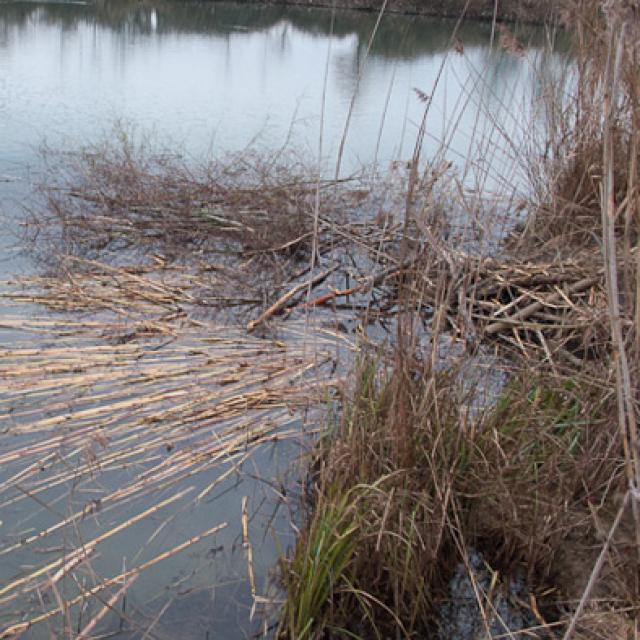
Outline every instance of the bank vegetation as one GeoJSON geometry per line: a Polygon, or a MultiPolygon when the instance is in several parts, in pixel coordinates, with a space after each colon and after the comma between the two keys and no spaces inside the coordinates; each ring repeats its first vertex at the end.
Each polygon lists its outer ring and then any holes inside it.
{"type": "MultiPolygon", "coordinates": [[[[490,638],[634,638],[638,633],[640,536],[638,412],[638,281],[640,81],[637,73],[640,50],[639,8],[636,3],[567,2],[562,18],[574,37],[577,74],[569,82],[547,88],[548,142],[544,160],[531,162],[532,201],[525,222],[508,233],[496,255],[484,259],[464,251],[443,231],[447,214],[432,198],[414,207],[414,193],[424,193],[425,183],[409,184],[404,229],[423,216],[429,218],[424,246],[396,283],[399,312],[392,353],[365,349],[316,450],[312,490],[308,496],[308,521],[293,555],[284,565],[288,597],[279,631],[286,638],[490,638]],[[428,346],[417,338],[424,305],[433,313],[428,346]],[[495,367],[504,371],[504,385],[487,395],[487,380],[495,367]],[[474,377],[469,370],[488,348],[491,362],[474,377]]],[[[516,56],[524,53],[505,29],[500,44],[516,56]]]]}

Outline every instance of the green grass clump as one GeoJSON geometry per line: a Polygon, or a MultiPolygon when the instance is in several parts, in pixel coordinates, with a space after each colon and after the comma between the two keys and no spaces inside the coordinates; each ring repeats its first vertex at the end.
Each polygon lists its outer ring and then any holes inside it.
{"type": "Polygon", "coordinates": [[[611,408],[605,388],[598,389],[587,380],[564,381],[558,378],[535,376],[523,371],[511,381],[491,411],[487,413],[473,445],[474,456],[468,472],[468,486],[460,488],[468,495],[466,515],[470,535],[500,565],[519,563],[527,566],[531,583],[546,579],[553,565],[556,550],[560,547],[569,530],[576,526],[590,526],[586,505],[591,496],[601,494],[612,480],[619,477],[618,458],[611,454],[611,444],[615,436],[615,424],[609,419],[611,408]]]}
{"type": "Polygon", "coordinates": [[[329,489],[319,502],[309,526],[298,542],[294,556],[286,570],[286,587],[296,598],[289,598],[285,605],[281,626],[290,637],[302,640],[314,637],[315,630],[324,626],[329,618],[327,603],[331,601],[333,594],[344,590],[349,584],[348,572],[355,551],[359,526],[357,510],[352,501],[352,492],[340,496],[334,489],[329,489]]]}

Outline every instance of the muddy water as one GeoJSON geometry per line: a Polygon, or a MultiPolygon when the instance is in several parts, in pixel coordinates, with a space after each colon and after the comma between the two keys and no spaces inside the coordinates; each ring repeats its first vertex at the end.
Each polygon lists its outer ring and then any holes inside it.
{"type": "MultiPolygon", "coordinates": [[[[521,184],[520,143],[531,141],[529,97],[536,91],[535,34],[521,34],[535,49],[524,58],[507,56],[491,47],[491,25],[465,24],[459,35],[463,55],[447,50],[453,22],[394,16],[384,16],[369,51],[376,15],[215,3],[112,1],[106,2],[2,2],[0,10],[0,281],[38,269],[22,250],[20,231],[26,208],[38,205],[37,185],[45,175],[41,146],[65,151],[126,135],[197,159],[250,146],[273,152],[285,146],[334,175],[349,111],[350,116],[341,163],[343,175],[376,162],[382,170],[411,156],[427,99],[431,102],[422,157],[432,158],[439,153],[468,174],[469,182],[482,189],[512,192],[521,184]]],[[[61,442],[38,457],[33,452],[44,435],[28,433],[26,415],[59,416],[88,389],[54,392],[42,387],[42,403],[0,377],[0,455],[9,455],[0,473],[0,630],[57,609],[59,596],[68,599],[110,577],[156,557],[225,521],[228,527],[146,569],[129,591],[123,617],[107,614],[97,627],[118,636],[155,638],[241,638],[264,627],[247,578],[247,552],[243,546],[241,500],[248,497],[257,595],[278,597],[269,577],[281,549],[292,542],[289,464],[299,453],[300,438],[261,444],[242,465],[235,457],[168,485],[160,483],[110,507],[101,501],[171,455],[174,444],[165,442],[129,463],[90,467],[91,447],[77,454],[74,430],[61,428],[61,442]],[[16,589],[11,584],[76,550],[82,540],[94,538],[186,490],[185,497],[106,538],[95,558],[58,580],[56,588],[16,589]],[[89,505],[87,516],[30,543],[24,542],[89,505]],[[193,500],[218,479],[219,484],[203,498],[193,500]],[[70,462],[90,469],[74,475],[70,462]],[[51,479],[51,487],[37,479],[37,472],[51,479]],[[31,454],[10,458],[18,450],[31,454]]],[[[49,331],[26,334],[14,320],[42,312],[29,305],[4,306],[2,314],[15,322],[0,325],[0,344],[13,348],[73,344],[49,331]]],[[[25,638],[42,638],[83,628],[101,608],[80,604],[27,630],[25,638]]],[[[121,461],[126,452],[128,415],[109,423],[111,440],[97,438],[90,446],[115,449],[121,461]]],[[[281,423],[288,432],[302,429],[304,417],[295,414],[281,423]]],[[[78,429],[97,427],[90,418],[74,422],[67,423],[78,429]]],[[[179,435],[190,448],[201,445],[196,437],[179,435]]],[[[267,413],[253,416],[257,424],[270,419],[267,413]]],[[[59,564],[39,574],[54,577],[59,564]]],[[[216,427],[207,424],[210,445],[216,427]]],[[[144,406],[130,409],[147,418],[144,406]]],[[[107,600],[117,589],[102,594],[107,600]]]]}

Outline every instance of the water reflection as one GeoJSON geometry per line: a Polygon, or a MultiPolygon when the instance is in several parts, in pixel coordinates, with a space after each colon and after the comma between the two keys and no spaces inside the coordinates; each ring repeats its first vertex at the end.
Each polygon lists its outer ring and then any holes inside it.
{"type": "MultiPolygon", "coordinates": [[[[352,12],[338,12],[333,21],[330,11],[297,7],[272,6],[253,3],[235,5],[216,2],[191,3],[134,3],[129,0],[104,0],[94,3],[50,3],[10,2],[3,8],[2,28],[4,44],[12,26],[23,30],[35,21],[57,26],[64,30],[73,30],[88,25],[97,25],[131,36],[153,34],[217,34],[226,38],[237,32],[266,31],[283,22],[302,32],[320,36],[357,36],[359,50],[365,49],[377,17],[374,13],[352,12]]],[[[410,58],[417,55],[442,51],[447,47],[452,22],[430,19],[408,19],[404,16],[388,15],[383,19],[372,49],[372,54],[392,58],[410,58]]],[[[463,29],[464,42],[471,46],[485,44],[491,30],[490,25],[476,24],[471,28],[463,29]]]]}
{"type": "MultiPolygon", "coordinates": [[[[326,158],[334,159],[352,94],[356,93],[345,166],[348,171],[377,157],[384,163],[410,153],[424,105],[414,96],[414,86],[433,96],[433,116],[426,144],[432,153],[447,136],[445,123],[457,122],[459,132],[448,141],[455,156],[468,157],[469,139],[480,110],[509,107],[512,93],[525,94],[533,79],[531,60],[511,59],[489,48],[490,24],[466,23],[459,34],[465,49],[464,56],[451,55],[435,93],[432,84],[446,54],[454,22],[393,15],[384,15],[365,66],[365,52],[377,17],[373,13],[337,11],[336,16],[325,10],[252,4],[149,2],[107,1],[90,4],[13,2],[0,4],[0,135],[5,145],[0,157],[0,173],[14,173],[12,164],[38,164],[32,150],[46,137],[53,146],[85,144],[107,135],[114,120],[120,119],[175,145],[183,144],[190,153],[242,148],[257,136],[268,146],[278,146],[287,136],[293,119],[299,124],[293,144],[305,154],[315,154],[318,142],[326,59],[329,55],[324,125],[326,158]],[[486,83],[497,102],[482,105],[486,83]]],[[[540,41],[540,31],[519,34],[534,47],[540,41]]]]}
{"type": "MultiPolygon", "coordinates": [[[[93,24],[132,35],[183,33],[221,34],[225,38],[235,31],[250,32],[267,30],[285,21],[297,30],[321,36],[333,35],[338,37],[356,35],[359,50],[365,49],[377,18],[375,12],[340,11],[332,18],[331,11],[299,7],[272,6],[257,3],[227,4],[218,2],[140,3],[129,0],[99,0],[94,3],[51,3],[9,2],[3,10],[3,31],[6,35],[8,25],[25,27],[34,20],[58,25],[64,29],[76,29],[81,25],[93,24]]],[[[372,54],[384,57],[409,59],[417,55],[439,52],[447,50],[453,21],[410,17],[388,13],[383,19],[372,47],[372,54]]],[[[472,23],[462,27],[459,39],[467,46],[485,46],[490,36],[492,26],[488,23],[472,23]]],[[[544,34],[540,29],[520,27],[517,35],[531,46],[541,46],[544,42],[544,34]]]]}

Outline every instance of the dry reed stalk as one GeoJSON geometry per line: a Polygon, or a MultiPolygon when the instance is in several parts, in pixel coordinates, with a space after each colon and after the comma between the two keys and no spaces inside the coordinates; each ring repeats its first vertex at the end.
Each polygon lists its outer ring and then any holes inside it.
{"type": "Polygon", "coordinates": [[[369,38],[366,49],[362,58],[359,62],[358,72],[350,100],[344,127],[339,146],[336,163],[335,174],[335,180],[340,179],[340,170],[346,142],[355,103],[357,97],[359,92],[359,88],[363,73],[365,68],[382,19],[387,8],[388,0],[383,0],[382,4],[378,13],[376,21],[369,38]]]}
{"type": "MultiPolygon", "coordinates": [[[[24,577],[16,580],[3,586],[0,590],[0,597],[42,576],[46,576],[46,580],[42,581],[40,586],[44,588],[48,588],[54,585],[62,577],[81,563],[88,559],[95,550],[95,542],[89,542],[84,546],[36,570],[24,577]],[[55,575],[50,577],[49,572],[54,569],[57,569],[55,575]]],[[[0,603],[5,603],[14,598],[15,594],[10,596],[0,598],[0,603]]]]}
{"type": "MultiPolygon", "coordinates": [[[[625,47],[625,39],[628,26],[625,22],[619,23],[614,16],[609,23],[609,37],[608,58],[605,80],[607,84],[605,92],[603,109],[605,124],[604,128],[603,163],[604,168],[602,204],[603,252],[607,282],[610,326],[615,352],[614,361],[616,370],[618,401],[618,416],[622,440],[625,450],[629,488],[635,497],[640,492],[640,442],[638,438],[635,394],[632,388],[632,379],[625,341],[623,335],[621,317],[620,292],[618,279],[617,246],[615,235],[616,220],[619,214],[619,210],[616,204],[616,193],[614,155],[614,125],[619,88],[622,60],[625,47]]],[[[636,547],[638,567],[640,569],[640,505],[635,498],[632,505],[636,528],[636,547]]]]}
{"type": "Polygon", "coordinates": [[[331,273],[335,271],[334,267],[316,275],[307,282],[303,282],[296,285],[279,298],[276,302],[263,312],[254,320],[250,321],[247,325],[247,331],[250,332],[280,311],[298,295],[305,290],[309,291],[312,287],[316,286],[325,280],[331,273]]]}
{"type": "Polygon", "coordinates": [[[118,600],[123,596],[129,588],[137,579],[139,575],[135,575],[125,581],[118,591],[110,597],[103,607],[87,624],[76,636],[76,640],[85,640],[91,637],[90,634],[100,621],[111,611],[112,611],[118,600]]]}
{"type": "MultiPolygon", "coordinates": [[[[151,507],[98,536],[94,539],[87,542],[85,546],[74,554],[81,555],[83,560],[95,550],[96,545],[135,523],[140,521],[155,513],[166,506],[182,498],[194,488],[191,487],[151,507]]],[[[0,597],[30,582],[44,574],[48,574],[49,571],[64,562],[68,562],[64,557],[38,569],[23,577],[3,586],[0,590],[0,597]]],[[[2,555],[6,555],[18,548],[31,543],[42,537],[41,535],[26,539],[18,545],[6,547],[1,551],[2,555]]],[[[77,514],[63,521],[64,525],[78,519],[77,514]]],[[[47,577],[47,584],[51,583],[51,578],[47,577]]],[[[47,534],[52,531],[48,529],[47,534]]]]}
{"type": "Polygon", "coordinates": [[[249,516],[247,503],[248,499],[245,495],[242,499],[241,509],[242,531],[243,548],[244,548],[246,556],[248,580],[251,594],[254,604],[252,607],[252,613],[254,608],[257,595],[255,574],[253,560],[253,547],[249,538],[249,516]]]}

